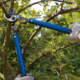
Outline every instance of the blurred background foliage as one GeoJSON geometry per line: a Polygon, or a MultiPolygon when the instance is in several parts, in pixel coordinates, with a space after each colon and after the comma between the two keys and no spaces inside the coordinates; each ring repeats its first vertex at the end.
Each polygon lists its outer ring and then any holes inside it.
{"type": "MultiPolygon", "coordinates": [[[[67,45],[73,43],[72,41],[68,41],[67,38],[67,34],[66,34],[49,29],[45,28],[42,28],[34,37],[33,39],[28,46],[25,55],[23,56],[25,67],[29,65],[29,63],[41,56],[43,55],[41,54],[49,51],[52,53],[46,55],[40,59],[39,59],[36,61],[29,67],[28,68],[26,72],[29,74],[33,74],[32,75],[34,78],[34,80],[80,80],[80,47],[80,43],[75,44],[70,46],[66,48],[64,47],[67,45]],[[57,73],[55,69],[56,69],[59,71],[60,75],[60,77],[57,73]],[[65,48],[62,48],[63,47],[65,48]],[[63,49],[60,49],[61,48],[63,49]]],[[[46,19],[47,19],[54,14],[59,10],[62,4],[63,3],[59,3],[55,2],[55,5],[52,5],[49,10],[48,8],[46,7],[50,5],[48,4],[54,0],[45,0],[45,2],[41,2],[40,4],[44,6],[43,9],[43,11],[37,11],[34,9],[33,9],[30,7],[20,13],[19,15],[28,18],[28,17],[31,18],[37,19],[42,15],[44,15],[42,19],[42,21],[46,21],[46,19]]],[[[20,22],[22,21],[17,21],[15,25],[16,25],[17,28],[19,28],[18,36],[19,36],[20,43],[21,49],[23,48],[29,39],[32,34],[37,30],[39,26],[33,25],[28,23],[25,25],[20,22]]],[[[70,24],[78,22],[80,22],[80,13],[78,9],[78,12],[72,12],[60,15],[51,20],[50,21],[49,23],[55,24],[60,26],[67,27],[68,28],[70,24]]],[[[12,31],[11,33],[9,43],[7,58],[8,64],[10,65],[9,67],[12,71],[14,73],[10,73],[15,76],[14,77],[15,79],[16,74],[19,74],[18,65],[15,49],[12,35],[12,31]],[[18,70],[18,73],[15,73],[16,70],[18,70]]],[[[0,10],[0,48],[3,52],[3,46],[5,34],[7,26],[7,22],[4,18],[4,15],[1,9],[0,10]]],[[[14,4],[15,5],[13,9],[15,14],[21,9],[30,4],[30,0],[18,0],[18,3],[17,0],[16,0],[14,4]],[[18,4],[20,3],[21,5],[18,4]]],[[[3,73],[2,66],[4,62],[0,57],[0,77],[3,78],[1,73],[3,73]]],[[[74,5],[74,4],[64,4],[63,9],[64,9],[75,6],[74,5]]],[[[10,75],[8,72],[7,77],[8,75],[8,80],[10,80],[10,75]]],[[[79,0],[75,0],[77,1],[76,4],[77,5],[80,3],[79,0]]],[[[10,4],[10,2],[6,2],[7,6],[11,5],[10,4]]],[[[7,11],[9,7],[5,7],[7,11]]],[[[64,0],[67,1],[71,1],[69,0],[64,0]]]]}

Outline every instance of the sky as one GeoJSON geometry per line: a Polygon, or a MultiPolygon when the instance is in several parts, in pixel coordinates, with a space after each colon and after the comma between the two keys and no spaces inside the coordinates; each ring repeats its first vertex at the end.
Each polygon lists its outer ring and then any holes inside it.
{"type": "MultiPolygon", "coordinates": [[[[32,5],[32,10],[33,8],[37,11],[41,10],[42,11],[43,10],[43,6],[42,6],[38,4],[37,4],[33,6],[32,5]]],[[[31,3],[33,3],[41,0],[31,0],[31,3]]],[[[53,2],[49,3],[50,6],[48,8],[52,5],[55,5],[55,2],[53,2]]]]}
{"type": "MultiPolygon", "coordinates": [[[[43,11],[43,6],[38,4],[33,5],[31,8],[37,10],[35,11],[40,11],[38,10],[43,11]]],[[[55,3],[54,1],[50,3],[49,4],[49,8],[47,5],[47,9],[50,9],[51,6],[56,4],[55,3]]],[[[34,3],[40,1],[42,0],[31,0],[31,3],[34,3]]],[[[44,15],[43,15],[39,18],[38,19],[38,20],[42,20],[44,15]]]]}

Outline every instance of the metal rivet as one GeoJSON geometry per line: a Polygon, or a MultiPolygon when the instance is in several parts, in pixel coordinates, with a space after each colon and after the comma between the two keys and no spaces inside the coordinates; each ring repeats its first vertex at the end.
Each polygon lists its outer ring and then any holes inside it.
{"type": "Polygon", "coordinates": [[[31,22],[33,21],[32,19],[31,22]]]}
{"type": "Polygon", "coordinates": [[[13,15],[12,19],[15,20],[15,17],[13,15]]]}
{"type": "Polygon", "coordinates": [[[13,37],[16,38],[16,36],[13,37]]]}

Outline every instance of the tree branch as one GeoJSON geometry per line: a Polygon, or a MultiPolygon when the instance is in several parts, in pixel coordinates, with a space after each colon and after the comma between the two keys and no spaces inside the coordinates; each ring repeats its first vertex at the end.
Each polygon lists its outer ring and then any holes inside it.
{"type": "Polygon", "coordinates": [[[11,0],[10,7],[10,8],[13,13],[14,1],[15,0],[11,0]]]}
{"type": "Polygon", "coordinates": [[[61,14],[68,13],[68,12],[72,12],[72,11],[80,9],[80,5],[66,9],[61,10],[58,12],[54,14],[53,13],[53,17],[52,15],[48,20],[47,18],[47,22],[51,20],[52,19],[53,19],[57,16],[61,14]]]}
{"type": "Polygon", "coordinates": [[[64,0],[63,1],[61,7],[61,11],[62,9],[64,4],[64,0]]]}
{"type": "Polygon", "coordinates": [[[69,4],[74,4],[71,2],[63,1],[65,2],[58,0],[54,0],[52,1],[61,2],[69,4]]]}
{"type": "MultiPolygon", "coordinates": [[[[75,42],[70,44],[69,44],[65,46],[63,46],[60,48],[55,50],[56,53],[58,51],[64,49],[73,45],[78,43],[80,42],[75,42]]],[[[54,53],[54,52],[53,51],[53,53],[54,53]]]]}
{"type": "Polygon", "coordinates": [[[3,65],[3,71],[5,79],[7,80],[7,51],[8,47],[9,39],[11,29],[11,25],[8,21],[7,24],[7,28],[5,37],[3,47],[4,47],[3,51],[4,55],[3,60],[5,61],[3,65]]]}
{"type": "MultiPolygon", "coordinates": [[[[4,47],[3,51],[4,55],[3,56],[3,60],[5,61],[3,65],[3,71],[5,79],[7,80],[7,51],[9,40],[10,32],[11,30],[11,26],[9,22],[8,23],[8,24],[5,37],[4,42],[4,47]]],[[[6,17],[9,17],[7,12],[5,8],[4,7],[2,2],[0,2],[0,6],[2,10],[6,17]]]]}
{"type": "Polygon", "coordinates": [[[7,12],[3,5],[3,2],[0,2],[0,6],[3,12],[6,16],[7,17],[9,17],[7,12]]]}
{"type": "Polygon", "coordinates": [[[33,3],[25,7],[18,11],[16,15],[17,15],[21,12],[27,8],[32,6],[36,4],[40,4],[39,3],[44,1],[40,1],[33,3]]]}
{"type": "Polygon", "coordinates": [[[4,3],[4,4],[9,1],[11,0],[6,0],[2,2],[4,3]]]}

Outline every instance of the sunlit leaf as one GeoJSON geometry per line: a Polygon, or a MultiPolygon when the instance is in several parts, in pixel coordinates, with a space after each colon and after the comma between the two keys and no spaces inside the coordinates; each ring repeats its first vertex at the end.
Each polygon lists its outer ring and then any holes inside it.
{"type": "Polygon", "coordinates": [[[46,7],[44,7],[43,9],[44,13],[46,11],[46,7]]]}
{"type": "Polygon", "coordinates": [[[1,72],[0,74],[0,78],[4,79],[4,76],[1,72]]]}

